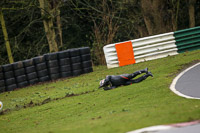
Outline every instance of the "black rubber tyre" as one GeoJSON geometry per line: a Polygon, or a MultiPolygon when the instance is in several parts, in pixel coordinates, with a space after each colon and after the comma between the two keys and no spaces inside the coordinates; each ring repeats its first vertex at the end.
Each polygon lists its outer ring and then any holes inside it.
{"type": "Polygon", "coordinates": [[[5,86],[5,81],[4,80],[0,80],[0,87],[5,86]]]}
{"type": "Polygon", "coordinates": [[[22,75],[17,77],[16,78],[16,82],[19,83],[26,81],[27,79],[26,75],[22,75]]]}
{"type": "Polygon", "coordinates": [[[62,51],[58,52],[58,59],[69,58],[70,57],[69,50],[64,50],[66,51],[62,51]]]}
{"type": "Polygon", "coordinates": [[[12,91],[17,88],[17,85],[15,84],[11,84],[13,85],[6,86],[6,91],[12,91]]]}
{"type": "Polygon", "coordinates": [[[45,61],[44,63],[42,63],[36,64],[36,70],[39,71],[46,69],[47,69],[47,66],[45,61]]]}
{"type": "Polygon", "coordinates": [[[59,60],[59,65],[61,66],[66,65],[70,65],[70,58],[64,58],[59,60]]]}
{"type": "Polygon", "coordinates": [[[79,70],[75,70],[71,73],[73,73],[73,76],[78,76],[82,74],[83,72],[80,68],[79,70]]]}
{"type": "Polygon", "coordinates": [[[23,62],[21,61],[17,62],[14,62],[13,65],[14,70],[16,70],[24,67],[23,64],[23,62]]]}
{"type": "Polygon", "coordinates": [[[25,68],[26,74],[32,73],[37,71],[36,70],[35,66],[30,66],[25,68]]]}
{"type": "Polygon", "coordinates": [[[83,69],[83,73],[88,73],[93,72],[93,68],[91,67],[87,67],[89,68],[85,68],[83,69]]]}
{"type": "Polygon", "coordinates": [[[82,64],[80,63],[74,63],[76,64],[72,64],[72,70],[77,70],[82,69],[82,64]]]}
{"type": "Polygon", "coordinates": [[[72,76],[71,70],[70,72],[61,72],[60,75],[62,78],[68,77],[72,76]]]}
{"type": "Polygon", "coordinates": [[[79,49],[71,49],[69,50],[70,56],[71,57],[79,56],[80,54],[79,49]]]}
{"type": "Polygon", "coordinates": [[[30,80],[37,78],[37,74],[38,73],[35,72],[27,74],[27,79],[30,80]]]}
{"type": "Polygon", "coordinates": [[[34,57],[33,60],[35,64],[37,64],[45,62],[45,60],[44,56],[37,56],[39,57],[34,57]]]}
{"type": "Polygon", "coordinates": [[[52,67],[54,68],[49,68],[49,73],[51,74],[55,74],[59,73],[59,67],[52,67]]]}
{"type": "Polygon", "coordinates": [[[79,48],[80,52],[81,55],[88,54],[90,54],[90,48],[88,47],[81,47],[83,48],[79,48]]]}
{"type": "Polygon", "coordinates": [[[71,62],[72,64],[77,63],[81,63],[81,57],[79,56],[75,56],[77,57],[71,57],[71,62]]]}
{"type": "Polygon", "coordinates": [[[16,83],[15,78],[9,78],[11,79],[7,79],[5,80],[6,86],[8,86],[16,83]]]}
{"type": "Polygon", "coordinates": [[[11,64],[7,64],[2,66],[3,67],[3,71],[6,72],[14,70],[13,69],[13,65],[11,64]]]}
{"type": "Polygon", "coordinates": [[[83,69],[84,68],[92,67],[92,62],[90,61],[86,61],[82,62],[83,69]]]}
{"type": "Polygon", "coordinates": [[[49,78],[49,76],[43,76],[45,77],[40,77],[39,80],[39,82],[43,82],[51,80],[49,78]]]}
{"type": "Polygon", "coordinates": [[[47,61],[47,64],[48,68],[57,67],[58,67],[58,60],[49,60],[51,61],[47,61]]]}
{"type": "Polygon", "coordinates": [[[24,60],[23,63],[24,67],[28,67],[34,65],[33,60],[34,59],[27,59],[29,60],[24,60]]]}
{"type": "Polygon", "coordinates": [[[0,80],[4,79],[4,75],[1,71],[0,74],[0,80]]]}
{"type": "Polygon", "coordinates": [[[89,54],[84,54],[86,55],[81,55],[81,57],[82,63],[83,61],[87,61],[91,60],[91,55],[89,54]]]}
{"type": "Polygon", "coordinates": [[[48,76],[48,70],[47,69],[43,69],[45,70],[37,71],[38,77],[43,77],[48,76]]]}
{"type": "Polygon", "coordinates": [[[6,87],[5,86],[1,86],[3,87],[0,87],[0,93],[2,93],[6,91],[6,87]]]}
{"type": "Polygon", "coordinates": [[[0,72],[3,72],[3,69],[1,65],[0,68],[0,72]]]}
{"type": "Polygon", "coordinates": [[[53,60],[57,60],[57,51],[56,53],[52,53],[44,54],[44,56],[46,60],[46,61],[53,60]]]}
{"type": "Polygon", "coordinates": [[[25,69],[23,68],[15,70],[14,69],[14,73],[15,77],[23,75],[25,75],[25,69]]]}
{"type": "Polygon", "coordinates": [[[39,82],[39,79],[37,78],[33,79],[32,79],[28,81],[30,85],[31,85],[35,84],[39,82]]]}
{"type": "Polygon", "coordinates": [[[50,74],[50,78],[51,80],[55,80],[59,78],[60,78],[60,73],[56,73],[58,74],[50,74]]]}
{"type": "Polygon", "coordinates": [[[69,65],[63,65],[65,66],[60,66],[60,72],[70,72],[71,70],[71,66],[69,65]]]}
{"type": "Polygon", "coordinates": [[[28,86],[30,84],[26,81],[22,82],[17,84],[18,88],[20,88],[28,86]]]}
{"type": "Polygon", "coordinates": [[[4,73],[4,78],[7,79],[15,77],[14,76],[14,72],[13,71],[9,71],[4,73]]]}

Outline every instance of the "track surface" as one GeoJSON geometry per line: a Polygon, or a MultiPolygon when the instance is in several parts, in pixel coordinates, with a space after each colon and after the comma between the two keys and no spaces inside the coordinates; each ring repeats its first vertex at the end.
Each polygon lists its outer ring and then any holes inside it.
{"type": "Polygon", "coordinates": [[[178,95],[181,96],[188,98],[196,99],[200,99],[200,63],[197,63],[197,64],[187,69],[178,75],[174,80],[170,87],[171,90],[178,95]]]}
{"type": "Polygon", "coordinates": [[[200,122],[198,119],[197,121],[187,122],[174,124],[168,125],[160,125],[156,126],[148,127],[142,129],[134,130],[136,131],[126,132],[129,133],[200,133],[200,122]]]}
{"type": "Polygon", "coordinates": [[[180,128],[174,128],[167,130],[156,132],[154,133],[200,133],[200,124],[195,124],[197,125],[193,125],[180,128]]]}

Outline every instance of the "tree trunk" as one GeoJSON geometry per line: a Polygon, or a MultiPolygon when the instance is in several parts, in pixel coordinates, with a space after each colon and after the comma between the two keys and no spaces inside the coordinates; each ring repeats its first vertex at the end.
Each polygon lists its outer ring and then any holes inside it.
{"type": "Polygon", "coordinates": [[[142,12],[145,24],[149,35],[159,34],[167,32],[171,30],[172,30],[172,26],[170,20],[168,13],[166,9],[166,0],[141,0],[141,2],[142,12]]]}
{"type": "Polygon", "coordinates": [[[151,13],[152,11],[152,7],[148,7],[151,6],[152,6],[150,1],[148,0],[149,1],[143,0],[141,0],[141,2],[142,12],[145,24],[149,35],[152,35],[153,33],[153,28],[154,26],[153,25],[151,13]]]}
{"type": "Polygon", "coordinates": [[[177,4],[176,15],[175,24],[173,28],[173,31],[176,31],[178,28],[177,24],[178,26],[178,17],[180,4],[180,0],[178,0],[177,4]]]}
{"type": "Polygon", "coordinates": [[[113,40],[118,30],[119,26],[118,22],[115,20],[114,19],[114,18],[116,14],[116,10],[112,4],[112,2],[111,2],[109,7],[109,1],[107,0],[102,0],[100,4],[95,6],[99,8],[97,9],[103,11],[99,14],[95,15],[95,18],[98,18],[94,20],[93,17],[92,17],[94,25],[93,28],[94,36],[94,40],[93,49],[94,55],[97,60],[98,63],[105,66],[106,62],[103,50],[103,46],[107,45],[108,44],[113,43],[113,40]]]}
{"type": "Polygon", "coordinates": [[[188,0],[189,6],[189,10],[188,8],[189,12],[189,27],[195,27],[195,6],[196,0],[188,0]]]}
{"type": "Polygon", "coordinates": [[[53,24],[53,19],[51,13],[52,13],[50,7],[51,6],[49,2],[48,4],[48,1],[44,0],[39,0],[41,10],[41,14],[43,18],[43,22],[46,35],[48,43],[49,43],[49,46],[50,52],[57,52],[58,50],[58,45],[57,45],[55,32],[53,24]]]}
{"type": "Polygon", "coordinates": [[[137,27],[138,33],[139,33],[137,38],[139,38],[143,37],[148,36],[148,33],[146,27],[138,25],[137,27]]]}
{"type": "Polygon", "coordinates": [[[56,35],[58,45],[60,46],[58,47],[62,47],[63,46],[62,41],[62,27],[60,13],[60,7],[59,9],[61,2],[62,1],[59,1],[53,0],[53,9],[52,9],[54,12],[56,19],[57,31],[56,29],[57,33],[57,37],[56,35]]]}
{"type": "Polygon", "coordinates": [[[9,58],[9,62],[12,63],[14,62],[11,50],[9,41],[6,27],[3,15],[2,9],[0,9],[0,20],[2,28],[3,33],[6,46],[8,57],[9,58]]]}
{"type": "Polygon", "coordinates": [[[62,30],[61,25],[62,27],[61,22],[60,11],[59,8],[57,12],[58,12],[56,19],[57,19],[58,35],[59,37],[58,36],[59,40],[59,46],[62,47],[63,46],[62,37],[62,30]]]}
{"type": "Polygon", "coordinates": [[[50,9],[53,17],[54,19],[54,27],[56,27],[55,29],[56,37],[56,41],[58,45],[59,49],[60,48],[63,46],[62,41],[62,26],[61,28],[62,24],[61,24],[60,9],[61,1],[55,0],[49,0],[49,2],[51,5],[50,9]]]}

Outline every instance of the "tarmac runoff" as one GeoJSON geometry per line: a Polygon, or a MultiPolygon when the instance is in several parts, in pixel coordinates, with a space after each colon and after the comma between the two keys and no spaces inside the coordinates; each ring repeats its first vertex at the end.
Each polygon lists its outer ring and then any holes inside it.
{"type": "Polygon", "coordinates": [[[188,68],[179,74],[173,81],[170,87],[171,90],[176,94],[183,97],[190,99],[200,99],[200,63],[198,63],[188,68]]]}

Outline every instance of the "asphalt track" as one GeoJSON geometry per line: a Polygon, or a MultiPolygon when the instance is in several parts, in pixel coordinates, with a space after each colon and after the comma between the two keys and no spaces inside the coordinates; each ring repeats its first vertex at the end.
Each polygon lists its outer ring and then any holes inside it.
{"type": "Polygon", "coordinates": [[[128,132],[126,133],[200,133],[200,121],[193,121],[191,122],[187,122],[174,124],[168,125],[159,125],[150,127],[142,128],[144,129],[139,129],[134,131],[128,132]]]}
{"type": "Polygon", "coordinates": [[[174,128],[167,130],[159,131],[154,133],[200,133],[200,124],[195,124],[197,125],[193,125],[179,128],[174,128]]]}
{"type": "Polygon", "coordinates": [[[171,90],[176,94],[183,97],[193,99],[200,99],[200,63],[198,63],[194,65],[185,70],[178,75],[173,81],[170,87],[171,90]]]}

